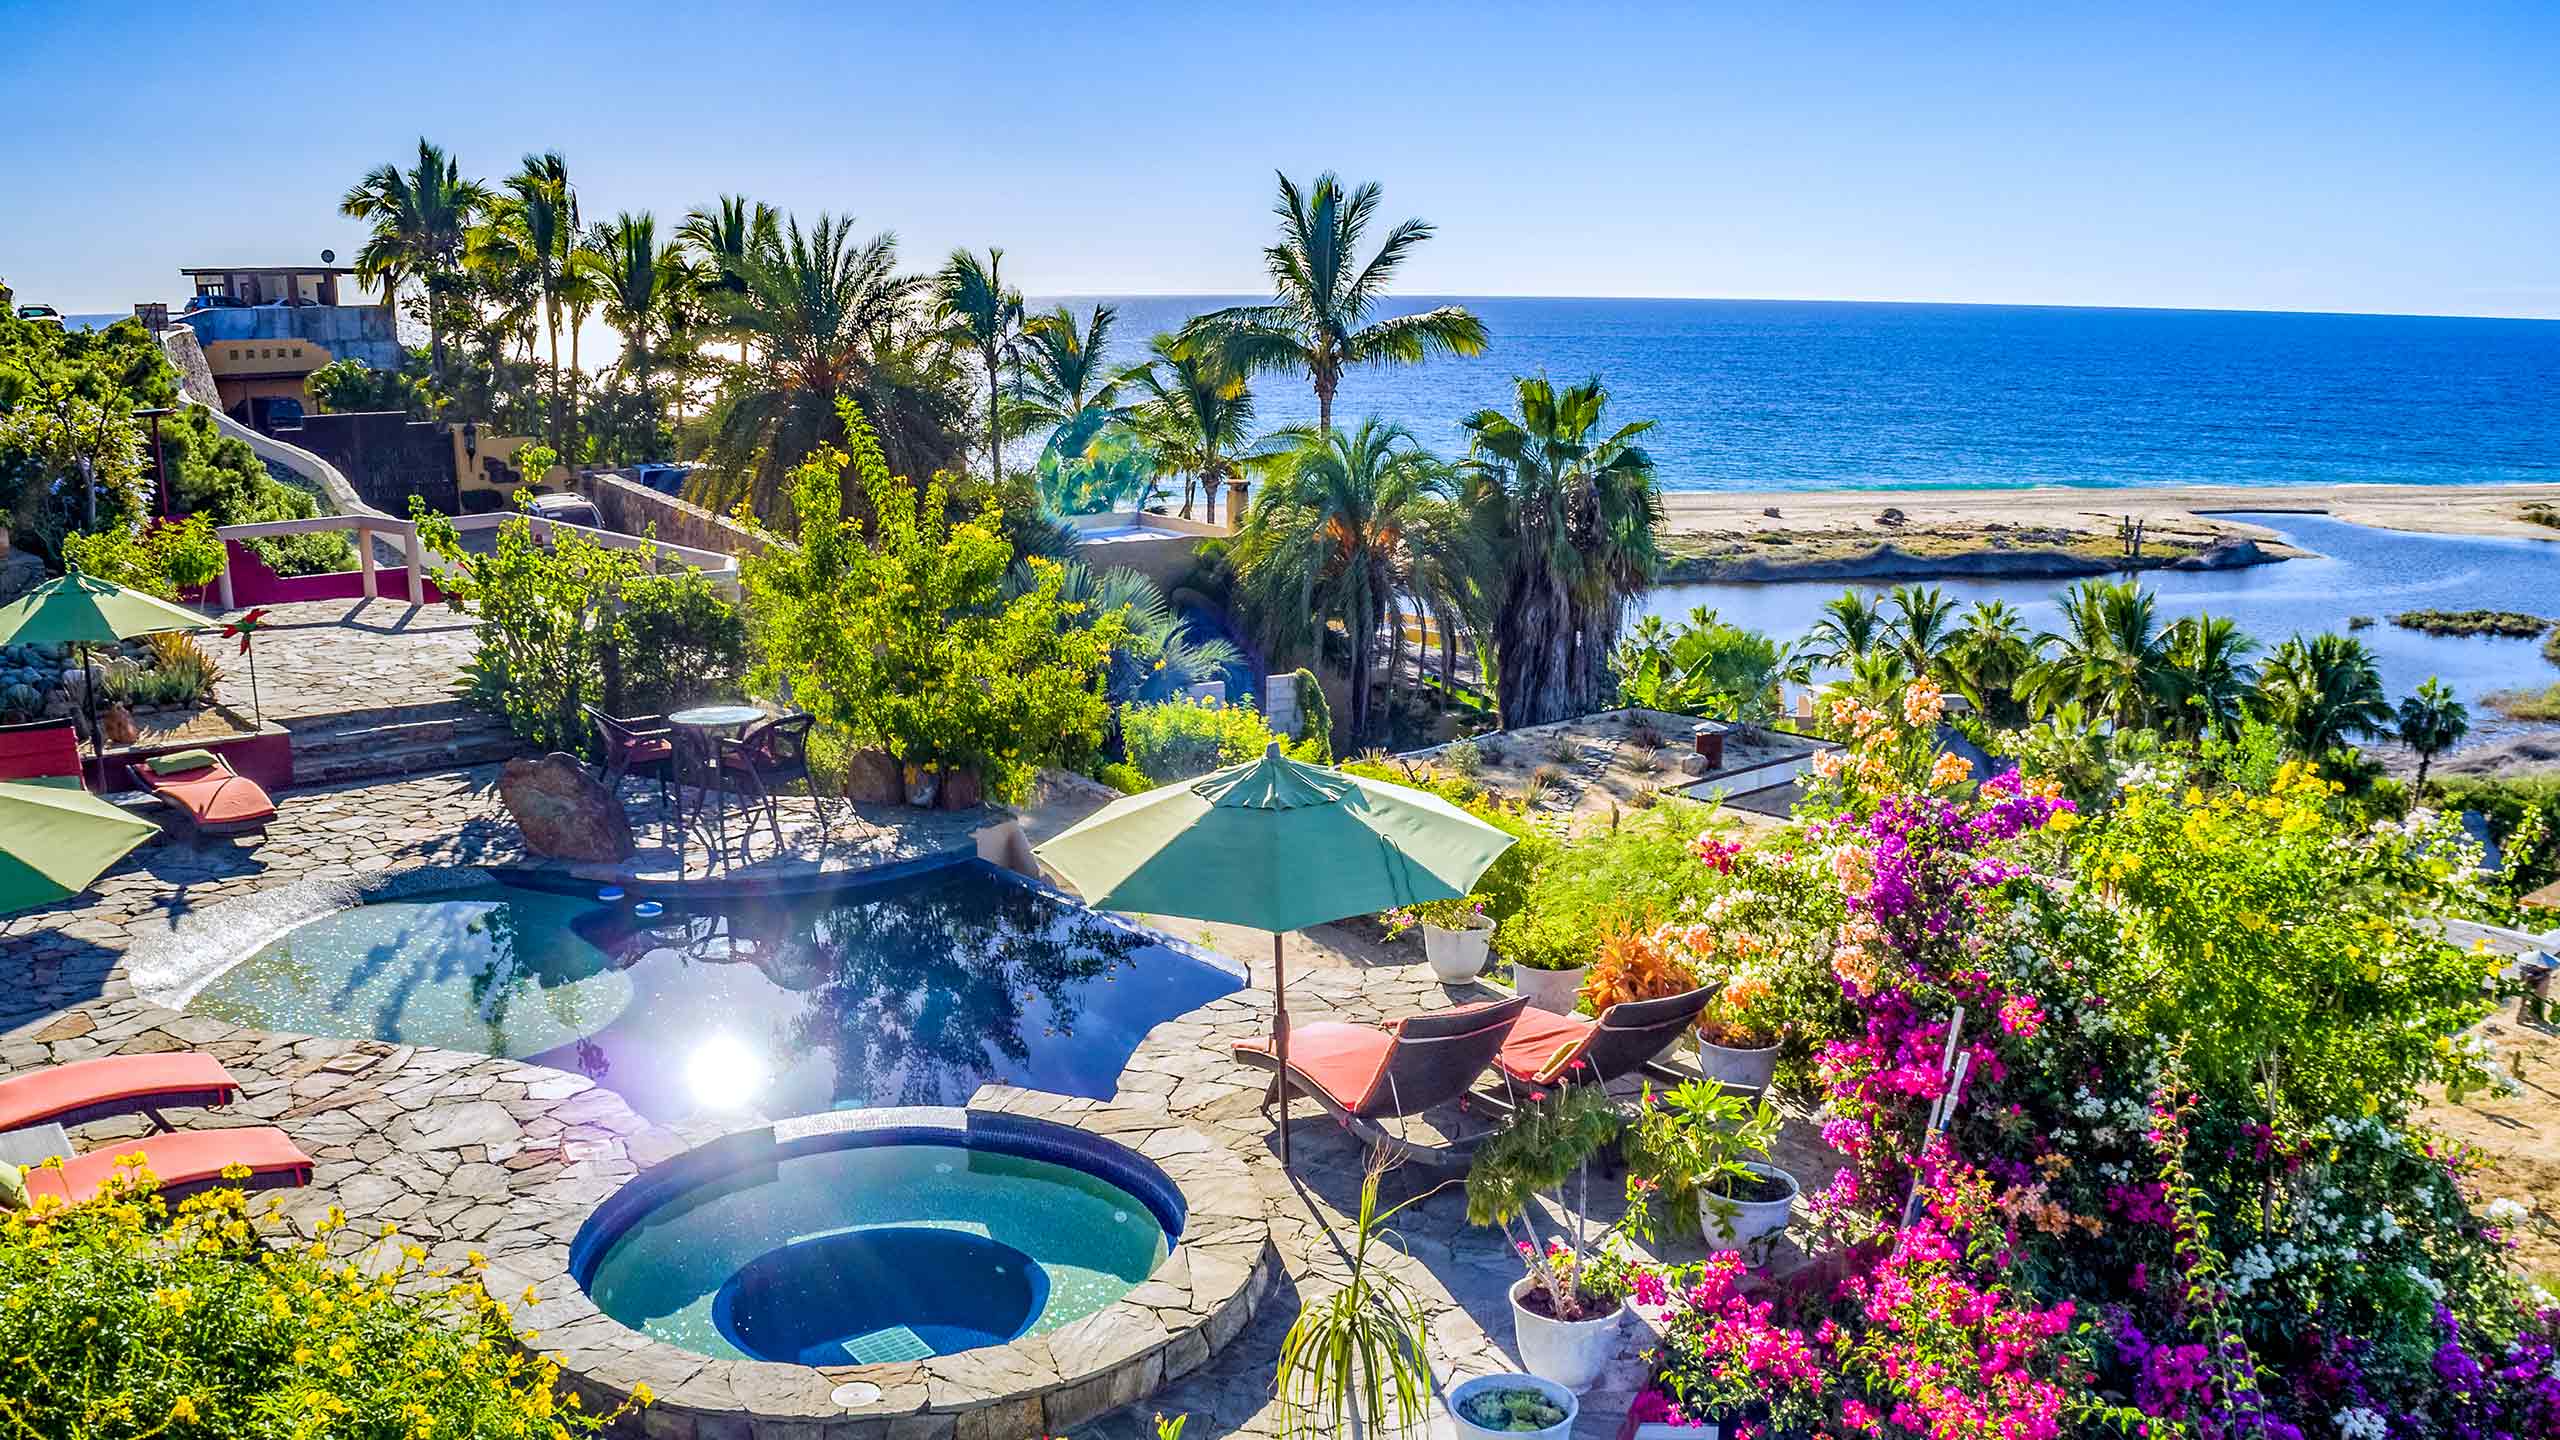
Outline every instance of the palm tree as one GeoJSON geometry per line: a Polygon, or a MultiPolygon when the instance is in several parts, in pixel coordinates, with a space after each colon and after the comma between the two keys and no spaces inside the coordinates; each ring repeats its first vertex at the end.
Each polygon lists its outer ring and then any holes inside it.
{"type": "Polygon", "coordinates": [[[885,232],[857,242],[850,220],[822,215],[805,231],[796,217],[787,218],[771,238],[754,242],[733,268],[741,288],[709,294],[722,333],[749,343],[751,360],[731,377],[711,417],[712,451],[744,484],[743,494],[759,512],[769,511],[782,477],[819,447],[844,440],[838,402],[849,398],[859,404],[877,434],[893,475],[926,476],[960,463],[965,412],[948,350],[919,323],[929,278],[897,273],[895,236],[885,232]]]}
{"type": "Polygon", "coordinates": [[[2017,695],[2018,683],[2038,657],[2027,635],[2021,613],[2004,601],[1977,601],[1966,613],[1964,626],[1952,637],[1945,655],[1946,669],[1956,687],[1989,722],[2005,728],[2014,727],[2026,719],[2026,708],[2017,695]]]}
{"type": "Polygon", "coordinates": [[[577,199],[559,152],[524,156],[520,170],[508,179],[486,209],[486,222],[472,231],[469,243],[471,257],[485,267],[522,274],[529,282],[546,328],[551,372],[551,430],[554,446],[566,449],[558,332],[565,305],[564,284],[570,273],[579,231],[577,199]]]}
{"type": "Polygon", "coordinates": [[[1891,613],[1887,622],[1889,642],[1902,657],[1910,674],[1933,678],[1943,676],[1945,655],[1955,639],[1956,603],[1935,586],[1905,585],[1895,588],[1884,602],[1891,613]]]}
{"type": "MultiPolygon", "coordinates": [[[[1074,622],[1087,627],[1107,615],[1118,614],[1125,624],[1121,640],[1114,647],[1104,687],[1113,704],[1161,699],[1186,692],[1193,685],[1219,679],[1230,666],[1240,666],[1243,658],[1234,645],[1219,635],[1195,640],[1185,617],[1175,610],[1160,583],[1132,567],[1115,567],[1096,574],[1080,559],[1062,562],[1061,599],[1080,608],[1074,622]]],[[[1037,583],[1028,564],[1017,564],[1010,582],[1015,591],[1027,591],[1037,583]]]]}
{"type": "Polygon", "coordinates": [[[2079,701],[2088,712],[2109,719],[2120,729],[2139,729],[2154,712],[2160,699],[2166,662],[2166,636],[2159,625],[2155,598],[2135,583],[2091,579],[2070,588],[2061,599],[2065,630],[2040,635],[2036,648],[2054,653],[2028,669],[2021,696],[2036,713],[2046,713],[2064,702],[2079,701]]]}
{"type": "Polygon", "coordinates": [[[2439,678],[2431,676],[2415,693],[2403,699],[2398,712],[2397,737],[2418,756],[2419,766],[2410,793],[2412,807],[2423,793],[2432,759],[2460,742],[2468,732],[2468,709],[2439,678]]]}
{"type": "Polygon", "coordinates": [[[1278,433],[1257,464],[1268,476],[1245,520],[1232,554],[1244,610],[1258,618],[1271,647],[1316,646],[1327,621],[1340,620],[1350,643],[1348,732],[1356,739],[1370,733],[1378,632],[1413,570],[1415,551],[1463,547],[1466,522],[1454,503],[1451,471],[1402,428],[1371,419],[1353,433],[1296,426],[1278,433]]]}
{"type": "MultiPolygon", "coordinates": [[[[714,293],[737,296],[745,289],[740,273],[750,251],[760,245],[770,247],[778,237],[779,215],[772,207],[735,194],[719,196],[713,208],[692,210],[678,228],[678,239],[690,248],[707,271],[702,287],[706,296],[714,293]]],[[[749,363],[746,341],[740,338],[739,364],[749,363]]]]}
{"type": "Polygon", "coordinates": [[[1044,428],[1054,432],[1096,411],[1111,412],[1124,376],[1106,369],[1108,339],[1118,312],[1110,305],[1096,305],[1080,328],[1069,308],[1062,303],[1049,312],[1029,318],[1023,326],[1017,391],[1005,408],[1010,427],[1020,435],[1044,428]]]}
{"type": "Polygon", "coordinates": [[[1357,366],[1418,363],[1436,352],[1470,357],[1484,352],[1487,336],[1482,321],[1462,307],[1446,306],[1415,314],[1370,321],[1397,269],[1434,228],[1412,218],[1394,226],[1365,266],[1356,262],[1361,240],[1380,203],[1381,189],[1373,181],[1346,195],[1338,178],[1328,171],[1305,194],[1284,174],[1279,176],[1281,240],[1263,252],[1276,294],[1272,303],[1225,308],[1194,318],[1181,334],[1186,348],[1215,347],[1223,352],[1230,368],[1247,375],[1279,369],[1308,375],[1319,405],[1318,430],[1330,428],[1332,405],[1344,371],[1357,366]]]}
{"type": "Polygon", "coordinates": [[[2230,738],[2238,735],[2257,681],[2256,667],[2245,660],[2259,646],[2229,618],[2202,614],[2181,619],[2171,626],[2165,644],[2160,696],[2169,729],[2180,739],[2194,740],[2208,735],[2230,738]]]}
{"type": "Polygon", "coordinates": [[[342,197],[341,212],[349,217],[373,222],[370,235],[355,257],[355,273],[380,284],[386,306],[394,303],[398,288],[414,280],[425,289],[432,361],[439,378],[445,370],[444,301],[455,289],[474,216],[489,202],[489,192],[478,182],[461,179],[457,161],[421,136],[415,167],[404,173],[394,164],[385,164],[368,173],[342,197]]]}
{"type": "Polygon", "coordinates": [[[1654,535],[1662,508],[1651,455],[1635,441],[1653,422],[1635,421],[1597,438],[1608,394],[1596,377],[1558,392],[1544,377],[1517,379],[1518,417],[1486,409],[1461,422],[1472,435],[1465,502],[1502,574],[1490,604],[1498,702],[1506,728],[1546,723],[1602,708],[1613,682],[1608,666],[1630,600],[1648,585],[1660,558],[1654,535]]]}
{"type": "Polygon", "coordinates": [[[2263,670],[2257,695],[2269,719],[2285,732],[2293,752],[2309,760],[2323,759],[2353,736],[2385,733],[2395,719],[2370,650],[2360,640],[2326,632],[2306,640],[2297,634],[2274,649],[2263,670]]]}
{"type": "Polygon", "coordinates": [[[626,362],[640,391],[656,403],[650,383],[658,357],[652,339],[665,325],[688,276],[679,245],[659,240],[653,214],[624,212],[592,229],[576,261],[597,287],[605,320],[624,336],[626,362]]]}
{"type": "Polygon", "coordinates": [[[1803,640],[1810,654],[1825,665],[1848,667],[1858,658],[1891,644],[1891,627],[1873,596],[1847,587],[1840,595],[1822,605],[1820,615],[1803,640]]]}
{"type": "Polygon", "coordinates": [[[1023,296],[1003,282],[1001,270],[1002,249],[991,247],[983,259],[964,249],[955,250],[936,279],[937,311],[947,343],[974,351],[982,366],[988,394],[987,424],[991,475],[1000,484],[1003,478],[1002,382],[1020,344],[1025,317],[1023,296]]]}
{"type": "Polygon", "coordinates": [[[1243,376],[1225,367],[1217,355],[1184,350],[1172,334],[1158,334],[1151,343],[1148,360],[1123,372],[1118,382],[1143,394],[1130,410],[1133,424],[1164,465],[1185,477],[1182,516],[1191,516],[1195,483],[1205,496],[1205,521],[1216,522],[1218,488],[1239,472],[1238,458],[1251,440],[1255,415],[1254,400],[1243,376]]]}

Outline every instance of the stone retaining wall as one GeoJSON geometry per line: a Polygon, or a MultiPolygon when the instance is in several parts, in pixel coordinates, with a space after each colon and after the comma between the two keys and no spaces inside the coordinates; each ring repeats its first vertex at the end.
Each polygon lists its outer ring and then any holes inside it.
{"type": "Polygon", "coordinates": [[[595,503],[606,528],[630,535],[654,534],[661,541],[742,557],[757,554],[775,542],[704,508],[615,475],[581,475],[574,480],[577,490],[595,503]]]}

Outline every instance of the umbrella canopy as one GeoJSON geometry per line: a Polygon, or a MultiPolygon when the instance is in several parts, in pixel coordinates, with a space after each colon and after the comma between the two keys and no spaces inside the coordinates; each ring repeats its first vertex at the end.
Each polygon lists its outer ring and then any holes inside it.
{"type": "Polygon", "coordinates": [[[116,583],[91,577],[76,570],[40,586],[20,599],[0,609],[0,644],[106,644],[151,633],[204,629],[217,623],[197,612],[116,583]]]}
{"type": "Polygon", "coordinates": [[[157,832],[155,824],[85,792],[75,778],[61,777],[0,783],[0,914],[12,913],[77,894],[132,849],[157,832]]]}
{"type": "Polygon", "coordinates": [[[1430,793],[1306,765],[1282,757],[1275,744],[1258,760],[1117,801],[1035,849],[1097,908],[1151,913],[1284,931],[1424,901],[1462,897],[1514,838],[1430,793]]]}

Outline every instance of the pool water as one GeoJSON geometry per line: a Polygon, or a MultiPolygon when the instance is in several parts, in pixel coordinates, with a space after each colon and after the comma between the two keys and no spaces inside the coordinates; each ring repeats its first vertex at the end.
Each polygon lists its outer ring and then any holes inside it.
{"type": "Polygon", "coordinates": [[[1043,1334],[1104,1308],[1146,1280],[1168,1253],[1167,1228],[1145,1202],[1101,1176],[1045,1160],[956,1144],[909,1142],[806,1150],[659,1198],[613,1238],[581,1278],[602,1313],[656,1338],[716,1358],[836,1365],[910,1360],[1043,1334]]]}
{"type": "Polygon", "coordinates": [[[1108,1099],[1129,1056],[1152,1026],[1241,988],[1241,973],[971,860],[918,874],[809,896],[678,905],[647,921],[632,914],[640,892],[615,902],[493,882],[359,905],[302,925],[204,985],[185,1009],[266,1030],[378,1039],[524,1059],[588,1075],[655,1120],[728,1112],[778,1116],[854,1106],[959,1104],[990,1081],[1108,1099]]]}

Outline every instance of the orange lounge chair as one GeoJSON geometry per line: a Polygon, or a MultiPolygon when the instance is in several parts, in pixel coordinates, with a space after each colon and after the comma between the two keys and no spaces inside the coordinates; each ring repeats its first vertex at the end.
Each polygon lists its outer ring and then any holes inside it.
{"type": "Polygon", "coordinates": [[[166,800],[184,812],[200,833],[221,833],[261,827],[277,813],[272,799],[256,782],[236,773],[220,755],[201,749],[150,758],[129,766],[131,778],[149,792],[166,800]]]}
{"type": "Polygon", "coordinates": [[[1280,1074],[1278,1058],[1266,1041],[1240,1042],[1232,1050],[1238,1061],[1274,1073],[1263,1107],[1267,1114],[1296,1094],[1312,1098],[1360,1137],[1370,1149],[1435,1164],[1462,1164],[1474,1145],[1462,1142],[1430,1147],[1408,1145],[1379,1122],[1408,1117],[1466,1099],[1476,1081],[1493,1062],[1527,1003],[1515,998],[1404,1017],[1391,1030],[1344,1022],[1319,1022],[1290,1028],[1288,1074],[1280,1074]]]}
{"type": "Polygon", "coordinates": [[[1689,1078],[1653,1063],[1653,1058],[1695,1023],[1717,991],[1711,985],[1673,996],[1614,1004],[1595,1019],[1535,1010],[1524,1013],[1507,1038],[1494,1064],[1511,1088],[1532,1092],[1564,1084],[1606,1084],[1627,1076],[1642,1075],[1671,1084],[1689,1078]]]}
{"type": "Polygon", "coordinates": [[[314,1163],[281,1131],[267,1126],[167,1133],[132,1141],[117,1141],[59,1164],[29,1168],[24,1175],[29,1198],[49,1196],[75,1205],[93,1198],[118,1171],[120,1158],[139,1153],[158,1183],[161,1197],[172,1202],[203,1190],[234,1184],[244,1190],[296,1187],[309,1183],[314,1163]],[[221,1172],[231,1166],[246,1166],[250,1174],[239,1181],[227,1180],[221,1172]]]}
{"type": "Polygon", "coordinates": [[[162,1107],[214,1108],[236,1098],[238,1083],[216,1059],[196,1051],[148,1054],[116,1055],[67,1063],[0,1079],[0,1131],[46,1124],[76,1125],[106,1116],[143,1113],[164,1131],[172,1128],[158,1110],[162,1107]]]}

